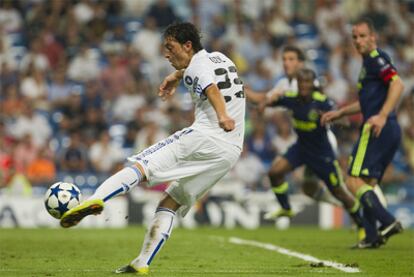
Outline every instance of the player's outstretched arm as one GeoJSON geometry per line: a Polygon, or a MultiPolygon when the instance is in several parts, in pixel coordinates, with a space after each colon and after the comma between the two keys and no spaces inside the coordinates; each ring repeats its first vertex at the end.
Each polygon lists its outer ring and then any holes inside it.
{"type": "Polygon", "coordinates": [[[353,103],[343,107],[341,109],[337,110],[329,111],[323,114],[321,118],[321,124],[322,126],[326,125],[326,124],[341,118],[344,116],[355,114],[360,112],[361,109],[359,101],[357,101],[353,103]]]}
{"type": "Polygon", "coordinates": [[[247,101],[248,101],[255,104],[259,104],[265,101],[266,97],[266,94],[264,93],[257,92],[253,91],[250,87],[246,86],[244,89],[245,93],[246,93],[246,97],[247,101]]]}
{"type": "Polygon", "coordinates": [[[367,122],[370,124],[374,135],[377,137],[379,136],[386,122],[387,118],[389,114],[396,106],[402,94],[404,87],[402,80],[399,78],[397,78],[391,82],[387,93],[387,97],[384,103],[382,108],[378,114],[373,116],[369,118],[367,122]]]}
{"type": "Polygon", "coordinates": [[[223,96],[220,92],[216,84],[211,84],[206,90],[206,94],[208,99],[215,110],[219,122],[219,126],[225,131],[227,132],[232,131],[235,127],[235,120],[228,116],[226,109],[224,97],[223,96]]]}
{"type": "Polygon", "coordinates": [[[165,100],[174,94],[183,76],[184,72],[184,70],[178,70],[174,72],[165,77],[159,88],[158,96],[162,98],[162,100],[165,100]]]}

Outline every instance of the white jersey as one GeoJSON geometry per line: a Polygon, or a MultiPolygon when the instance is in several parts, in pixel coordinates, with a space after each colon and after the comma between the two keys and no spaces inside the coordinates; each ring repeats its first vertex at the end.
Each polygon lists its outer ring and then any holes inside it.
{"type": "Polygon", "coordinates": [[[220,52],[214,52],[210,53],[202,49],[194,55],[184,73],[183,79],[186,87],[191,94],[192,100],[195,105],[195,120],[190,128],[194,129],[211,137],[224,141],[242,148],[244,135],[245,99],[242,82],[238,75],[235,65],[230,59],[220,52]],[[217,115],[213,107],[205,94],[206,90],[212,84],[216,84],[224,97],[228,115],[235,120],[235,129],[229,132],[225,132],[219,125],[217,115]]]}
{"type": "Polygon", "coordinates": [[[287,91],[298,91],[297,79],[296,78],[290,79],[286,77],[282,77],[271,90],[267,93],[267,97],[269,97],[275,93],[283,93],[287,91]]]}

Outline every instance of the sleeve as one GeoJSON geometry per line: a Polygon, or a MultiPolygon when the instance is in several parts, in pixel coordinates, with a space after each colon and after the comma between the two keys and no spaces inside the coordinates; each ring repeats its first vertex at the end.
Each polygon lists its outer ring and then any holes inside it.
{"type": "Polygon", "coordinates": [[[267,97],[271,97],[274,94],[279,92],[283,92],[286,87],[286,83],[287,79],[280,79],[272,89],[266,93],[267,97]]]}
{"type": "Polygon", "coordinates": [[[398,73],[396,69],[392,63],[390,58],[387,55],[381,54],[376,57],[375,58],[375,65],[378,70],[378,75],[385,84],[387,84],[396,78],[398,78],[398,73]]]}
{"type": "Polygon", "coordinates": [[[201,97],[203,95],[205,95],[205,91],[208,87],[214,83],[215,83],[215,78],[214,73],[211,68],[200,67],[204,70],[196,69],[191,70],[188,72],[188,76],[190,76],[193,81],[194,92],[201,97]]]}
{"type": "Polygon", "coordinates": [[[293,103],[292,98],[284,96],[280,96],[278,100],[273,102],[272,102],[271,106],[274,107],[280,106],[288,108],[291,108],[293,103]]]}

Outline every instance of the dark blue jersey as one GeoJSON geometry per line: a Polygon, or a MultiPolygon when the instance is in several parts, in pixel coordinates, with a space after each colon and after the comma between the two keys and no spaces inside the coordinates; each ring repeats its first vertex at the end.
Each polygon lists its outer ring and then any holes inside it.
{"type": "Polygon", "coordinates": [[[283,106],[292,111],[293,122],[293,126],[298,136],[298,142],[309,152],[317,152],[327,154],[333,153],[332,147],[328,140],[327,131],[327,127],[321,126],[320,123],[320,117],[322,113],[333,109],[334,103],[324,95],[316,91],[312,93],[312,100],[307,102],[302,99],[297,92],[287,92],[271,105],[275,106],[283,106]]]}
{"type": "MultiPolygon", "coordinates": [[[[379,49],[374,50],[368,55],[363,55],[363,65],[359,77],[358,87],[359,89],[359,100],[364,121],[368,120],[372,116],[378,114],[386,100],[389,87],[391,81],[398,77],[397,72],[391,61],[390,57],[386,53],[379,49]]],[[[389,118],[395,118],[395,110],[389,114],[389,118]]]]}

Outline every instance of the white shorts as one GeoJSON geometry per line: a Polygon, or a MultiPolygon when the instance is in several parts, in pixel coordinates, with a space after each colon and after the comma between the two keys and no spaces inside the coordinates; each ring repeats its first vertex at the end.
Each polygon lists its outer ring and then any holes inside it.
{"type": "Polygon", "coordinates": [[[153,145],[134,156],[128,158],[129,161],[139,163],[144,169],[148,181],[149,187],[164,182],[172,182],[166,191],[170,196],[182,206],[178,211],[183,217],[195,202],[199,199],[219,180],[233,167],[240,155],[241,149],[234,145],[221,141],[215,139],[190,128],[186,128],[153,145]]]}

